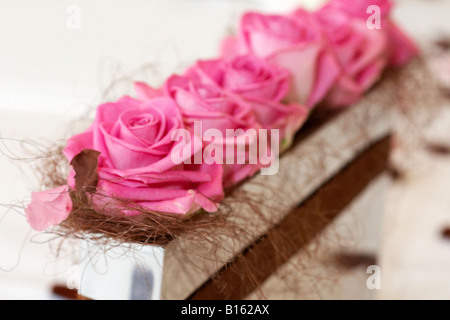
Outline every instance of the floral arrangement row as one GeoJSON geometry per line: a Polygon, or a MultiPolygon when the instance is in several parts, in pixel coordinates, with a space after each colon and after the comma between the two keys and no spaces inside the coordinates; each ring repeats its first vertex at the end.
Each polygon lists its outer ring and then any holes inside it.
{"type": "Polygon", "coordinates": [[[390,18],[392,3],[388,0],[332,0],[316,12],[299,9],[285,15],[278,15],[249,12],[242,17],[237,35],[223,40],[220,58],[195,62],[184,74],[170,76],[160,88],[153,88],[143,83],[135,83],[136,97],[125,96],[116,102],[110,102],[98,106],[94,122],[86,131],[70,138],[63,152],[72,166],[67,185],[32,194],[32,202],[26,209],[27,221],[36,230],[42,230],[65,221],[82,200],[106,215],[139,216],[143,209],[152,212],[185,215],[203,210],[207,212],[216,212],[227,190],[270,165],[262,159],[252,159],[251,150],[265,151],[272,160],[291,145],[294,137],[314,109],[345,108],[355,103],[377,82],[385,69],[405,65],[418,53],[415,46],[390,18]],[[367,19],[379,19],[372,27],[367,19]],[[235,150],[230,157],[228,150],[235,150]]]}

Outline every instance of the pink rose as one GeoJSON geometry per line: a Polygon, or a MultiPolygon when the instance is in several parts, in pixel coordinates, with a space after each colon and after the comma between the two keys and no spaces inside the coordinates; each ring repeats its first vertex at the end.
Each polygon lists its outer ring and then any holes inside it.
{"type": "Polygon", "coordinates": [[[368,12],[368,7],[374,5],[380,8],[381,20],[380,22],[381,28],[386,34],[388,38],[390,52],[389,65],[396,67],[407,64],[411,59],[418,55],[419,51],[415,44],[390,20],[390,15],[393,4],[391,0],[333,0],[325,7],[329,7],[347,14],[353,18],[359,19],[365,23],[373,15],[373,11],[368,12]]]}
{"type": "MultiPolygon", "coordinates": [[[[73,159],[78,153],[85,149],[93,149],[100,152],[98,171],[99,180],[97,189],[99,193],[131,201],[149,210],[163,212],[184,214],[194,212],[202,208],[210,213],[217,210],[218,202],[223,198],[222,179],[222,168],[218,165],[175,164],[171,158],[171,151],[178,146],[179,141],[172,141],[172,135],[176,130],[184,128],[181,112],[172,99],[166,97],[153,99],[142,102],[125,96],[116,103],[106,103],[98,107],[94,124],[85,132],[70,139],[64,152],[69,160],[73,159]]],[[[183,153],[187,158],[202,150],[198,149],[183,153]]]]}
{"type": "MultiPolygon", "coordinates": [[[[380,77],[388,62],[390,46],[386,33],[380,30],[371,30],[367,28],[365,21],[353,18],[334,7],[329,6],[320,10],[314,14],[315,21],[322,29],[327,39],[341,66],[341,73],[336,84],[330,91],[324,101],[324,106],[329,107],[337,107],[348,106],[356,102],[380,77]]],[[[305,15],[302,9],[293,14],[300,18],[305,15]]]]}
{"type": "Polygon", "coordinates": [[[293,139],[294,134],[298,131],[307,118],[308,110],[304,107],[298,104],[291,104],[287,105],[282,103],[288,94],[290,89],[290,73],[287,71],[262,59],[249,55],[234,57],[230,60],[218,59],[214,60],[200,61],[193,67],[188,70],[187,76],[194,77],[198,77],[203,83],[221,88],[239,95],[251,104],[257,120],[265,129],[280,129],[280,138],[283,143],[282,149],[288,148],[293,139]]]}
{"type": "Polygon", "coordinates": [[[69,191],[69,187],[66,185],[54,189],[41,192],[36,192],[32,193],[32,201],[25,210],[27,221],[34,230],[39,231],[43,231],[51,226],[58,225],[68,217],[72,209],[72,203],[69,191]]]}
{"type": "Polygon", "coordinates": [[[211,145],[217,146],[223,150],[223,157],[222,161],[224,170],[223,181],[226,188],[238,183],[244,179],[253,175],[262,168],[258,163],[249,163],[247,150],[250,150],[250,145],[257,145],[257,141],[253,139],[246,140],[237,138],[227,139],[227,130],[242,130],[238,137],[243,137],[252,129],[257,132],[262,127],[257,121],[251,105],[241,97],[228,91],[223,90],[213,83],[209,84],[203,83],[198,76],[172,76],[166,82],[161,90],[155,90],[142,83],[136,83],[138,98],[144,100],[151,99],[156,95],[163,95],[171,97],[181,109],[187,126],[194,135],[195,123],[201,123],[201,130],[198,134],[203,136],[209,130],[218,130],[224,139],[211,141],[204,141],[203,146],[205,148],[211,145]],[[236,149],[236,146],[245,148],[246,152],[245,156],[246,162],[238,165],[237,159],[226,160],[226,152],[227,146],[236,149]]]}
{"type": "Polygon", "coordinates": [[[276,102],[280,102],[285,98],[289,91],[290,83],[290,73],[286,70],[269,63],[264,60],[251,55],[238,56],[228,60],[220,59],[201,61],[187,71],[187,75],[193,73],[200,77],[201,81],[208,84],[216,85],[224,89],[241,95],[247,98],[259,99],[276,102]]]}
{"type": "Polygon", "coordinates": [[[229,57],[249,53],[265,59],[289,71],[292,77],[292,82],[288,100],[298,102],[311,108],[322,100],[334,84],[339,74],[339,64],[331,53],[323,36],[320,29],[312,23],[310,15],[306,14],[303,20],[289,16],[273,15],[266,15],[255,13],[248,13],[242,18],[238,37],[226,39],[222,45],[222,56],[229,57]]]}

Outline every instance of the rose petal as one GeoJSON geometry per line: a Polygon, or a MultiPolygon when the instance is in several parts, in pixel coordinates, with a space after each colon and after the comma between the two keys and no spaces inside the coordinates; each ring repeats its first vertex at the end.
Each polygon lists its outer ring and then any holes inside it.
{"type": "Polygon", "coordinates": [[[150,100],[154,98],[163,96],[163,92],[159,89],[155,89],[142,82],[135,82],[134,87],[136,93],[137,99],[141,100],[142,101],[150,100]]]}
{"type": "Polygon", "coordinates": [[[92,125],[87,131],[78,135],[76,135],[72,137],[68,140],[67,145],[63,152],[66,157],[69,161],[69,162],[78,154],[83,150],[86,149],[93,149],[93,130],[92,125]]]}
{"type": "Polygon", "coordinates": [[[69,187],[66,185],[54,189],[41,192],[36,192],[32,193],[32,201],[25,210],[27,221],[34,230],[38,231],[42,231],[51,226],[58,225],[68,217],[72,209],[72,203],[69,191],[69,187]]]}

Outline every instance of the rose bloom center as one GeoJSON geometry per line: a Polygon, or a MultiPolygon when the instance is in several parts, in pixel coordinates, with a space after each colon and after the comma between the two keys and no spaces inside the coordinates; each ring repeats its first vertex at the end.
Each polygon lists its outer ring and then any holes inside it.
{"type": "Polygon", "coordinates": [[[132,117],[128,120],[128,126],[131,128],[137,128],[144,127],[149,125],[153,125],[157,122],[153,115],[149,114],[146,114],[144,115],[132,117]]]}

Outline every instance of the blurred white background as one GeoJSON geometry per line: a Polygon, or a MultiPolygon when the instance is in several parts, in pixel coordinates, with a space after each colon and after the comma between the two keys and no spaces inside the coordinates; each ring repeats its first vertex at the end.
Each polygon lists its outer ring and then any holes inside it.
{"type": "MultiPolygon", "coordinates": [[[[3,139],[0,148],[0,204],[22,203],[28,201],[30,192],[39,188],[28,162],[9,159],[27,156],[18,140],[49,142],[66,137],[69,124],[85,112],[87,107],[97,104],[106,98],[104,94],[111,82],[124,77],[147,81],[156,85],[164,77],[197,59],[217,56],[220,40],[237,25],[238,17],[246,10],[286,11],[302,3],[313,7],[324,1],[276,0],[119,0],[114,1],[62,0],[33,1],[25,0],[7,1],[1,0],[0,29],[0,135],[3,139]],[[79,13],[79,28],[69,20],[79,13]]],[[[393,192],[395,207],[390,207],[397,223],[407,227],[389,234],[398,247],[389,245],[385,255],[389,266],[380,297],[390,298],[425,297],[450,298],[450,280],[446,273],[450,266],[450,246],[433,235],[438,223],[450,222],[450,203],[445,195],[432,193],[421,200],[422,208],[415,205],[416,215],[408,211],[411,205],[408,199],[420,198],[424,189],[450,178],[449,162],[438,160],[440,164],[433,167],[433,172],[422,171],[424,182],[419,179],[412,186],[397,187],[393,192]],[[421,241],[410,247],[412,231],[421,241]],[[423,223],[424,210],[433,210],[425,220],[430,224],[423,223]],[[389,258],[393,253],[397,257],[393,264],[389,258]],[[409,213],[416,218],[404,216],[409,213]]],[[[0,299],[53,299],[50,288],[57,280],[64,284],[76,272],[71,266],[71,259],[55,259],[54,251],[46,242],[51,236],[41,235],[31,232],[22,215],[5,207],[0,208],[0,299]]],[[[403,0],[397,2],[394,19],[423,46],[438,34],[450,31],[450,1],[403,0]]],[[[128,93],[129,88],[125,86],[121,94],[128,93]]]]}

